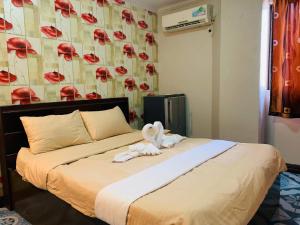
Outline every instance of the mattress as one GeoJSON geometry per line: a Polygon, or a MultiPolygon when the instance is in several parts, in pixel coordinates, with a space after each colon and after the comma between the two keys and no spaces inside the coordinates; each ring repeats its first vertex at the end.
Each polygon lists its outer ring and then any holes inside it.
{"type": "MultiPolygon", "coordinates": [[[[269,145],[240,143],[226,152],[210,160],[166,186],[139,199],[130,206],[127,219],[127,225],[139,225],[143,224],[152,225],[214,225],[218,224],[235,225],[246,225],[255,213],[278,174],[286,169],[285,163],[278,150],[269,145]]],[[[91,217],[95,217],[94,208],[96,195],[100,190],[109,185],[170,158],[175,155],[211,141],[210,139],[187,139],[173,148],[164,150],[163,154],[156,156],[140,157],[124,163],[111,163],[115,155],[128,149],[128,145],[142,141],[141,132],[134,132],[92,143],[65,148],[60,150],[36,155],[31,154],[26,147],[20,150],[17,160],[17,171],[23,178],[39,188],[47,190],[68,203],[83,214],[91,217]]]]}

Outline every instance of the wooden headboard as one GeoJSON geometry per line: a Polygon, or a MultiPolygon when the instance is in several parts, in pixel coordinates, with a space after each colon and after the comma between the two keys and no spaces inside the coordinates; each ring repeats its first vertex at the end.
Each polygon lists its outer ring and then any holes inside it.
{"type": "Polygon", "coordinates": [[[0,107],[0,156],[1,170],[3,178],[4,191],[4,195],[9,195],[9,183],[8,170],[14,170],[16,165],[16,157],[21,147],[28,147],[28,143],[26,135],[21,122],[20,117],[25,116],[41,116],[65,114],[71,113],[76,110],[87,111],[97,111],[110,109],[119,106],[123,112],[128,122],[129,120],[128,98],[111,98],[113,99],[91,100],[87,100],[68,102],[43,103],[39,104],[4,106],[0,107]]]}

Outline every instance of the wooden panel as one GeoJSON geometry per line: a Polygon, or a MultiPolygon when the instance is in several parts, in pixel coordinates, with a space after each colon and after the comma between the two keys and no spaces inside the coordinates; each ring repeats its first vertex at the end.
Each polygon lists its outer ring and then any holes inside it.
{"type": "Polygon", "coordinates": [[[13,154],[19,151],[20,149],[20,147],[27,147],[29,146],[25,132],[14,132],[12,133],[6,133],[4,136],[4,146],[6,155],[9,154],[13,154]]]}

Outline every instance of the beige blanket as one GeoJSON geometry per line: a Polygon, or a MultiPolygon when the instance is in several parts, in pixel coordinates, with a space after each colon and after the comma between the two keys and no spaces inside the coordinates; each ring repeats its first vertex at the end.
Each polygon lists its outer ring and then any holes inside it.
{"type": "MultiPolygon", "coordinates": [[[[285,170],[285,164],[278,151],[269,145],[249,144],[239,144],[230,150],[200,166],[167,186],[141,198],[132,204],[129,211],[127,225],[220,225],[246,225],[253,216],[279,172],[285,170]]],[[[69,203],[75,208],[86,215],[94,217],[94,203],[98,191],[112,183],[136,173],[141,170],[150,167],[179,153],[201,144],[209,143],[209,139],[188,139],[179,144],[175,148],[167,150],[161,155],[152,157],[141,157],[122,164],[115,164],[111,162],[115,154],[125,151],[128,145],[142,140],[140,132],[128,134],[85,145],[71,147],[60,150],[39,155],[32,155],[26,148],[20,151],[17,162],[17,170],[21,176],[36,186],[47,190],[69,203]]]]}

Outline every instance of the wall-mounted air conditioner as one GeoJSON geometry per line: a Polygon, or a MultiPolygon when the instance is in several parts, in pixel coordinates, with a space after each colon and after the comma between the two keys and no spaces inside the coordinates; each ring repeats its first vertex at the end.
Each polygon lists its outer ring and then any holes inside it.
{"type": "Polygon", "coordinates": [[[205,4],[207,5],[203,5],[189,9],[174,13],[162,16],[162,26],[164,31],[166,32],[170,32],[187,29],[196,27],[209,25],[212,23],[213,11],[212,7],[213,6],[205,4]]]}

